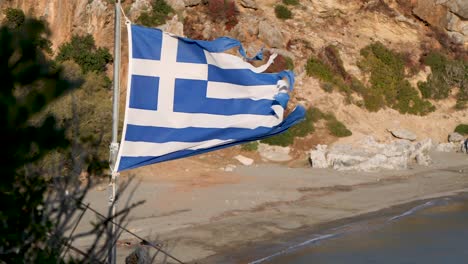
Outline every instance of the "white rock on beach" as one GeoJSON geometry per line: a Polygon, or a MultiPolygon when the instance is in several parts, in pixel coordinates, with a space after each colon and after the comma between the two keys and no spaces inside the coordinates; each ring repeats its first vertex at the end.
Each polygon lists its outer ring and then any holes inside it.
{"type": "Polygon", "coordinates": [[[456,132],[453,132],[449,134],[448,139],[449,142],[460,142],[464,140],[464,137],[460,134],[456,132]]]}
{"type": "Polygon", "coordinates": [[[226,172],[233,172],[236,167],[235,165],[230,164],[228,165],[224,168],[225,173],[226,172]]]}
{"type": "Polygon", "coordinates": [[[417,136],[412,132],[408,130],[404,129],[389,129],[388,131],[395,137],[397,138],[404,139],[412,141],[416,140],[417,136]]]}
{"type": "Polygon", "coordinates": [[[233,157],[237,160],[242,164],[246,166],[249,166],[253,164],[254,160],[241,155],[236,155],[238,156],[233,157]]]}
{"type": "Polygon", "coordinates": [[[258,151],[261,157],[267,160],[272,161],[280,162],[287,161],[291,160],[293,158],[289,155],[290,149],[289,147],[272,146],[267,144],[260,143],[258,147],[258,151]]]}
{"type": "Polygon", "coordinates": [[[414,150],[411,154],[410,156],[410,160],[416,160],[417,164],[422,165],[429,165],[431,160],[429,156],[429,152],[432,148],[433,146],[432,139],[425,139],[425,140],[418,142],[414,145],[414,150]]]}
{"type": "Polygon", "coordinates": [[[328,163],[325,154],[326,154],[327,146],[328,145],[319,145],[321,144],[317,145],[315,150],[311,150],[309,154],[309,160],[313,168],[328,168],[328,163]]]}
{"type": "Polygon", "coordinates": [[[337,170],[343,171],[347,170],[366,171],[374,171],[382,169],[398,170],[407,169],[409,163],[414,161],[418,164],[423,165],[428,165],[432,163],[429,153],[433,146],[432,139],[426,139],[416,143],[412,143],[408,140],[399,139],[386,144],[376,142],[373,137],[367,137],[362,140],[358,146],[346,145],[336,145],[327,149],[327,146],[322,145],[318,145],[315,150],[311,150],[309,154],[310,161],[313,168],[323,168],[330,167],[337,170]]]}
{"type": "Polygon", "coordinates": [[[456,146],[455,145],[453,142],[448,142],[450,143],[444,143],[438,144],[435,150],[439,152],[450,152],[454,151],[456,146]]]}

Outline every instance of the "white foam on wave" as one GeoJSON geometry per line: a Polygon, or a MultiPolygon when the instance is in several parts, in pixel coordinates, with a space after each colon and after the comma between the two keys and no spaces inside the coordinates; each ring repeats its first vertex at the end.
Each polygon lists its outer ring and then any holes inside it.
{"type": "Polygon", "coordinates": [[[412,214],[419,210],[423,209],[434,204],[434,201],[429,201],[425,203],[417,206],[399,215],[393,217],[388,220],[389,221],[393,221],[398,219],[412,214]]]}
{"type": "Polygon", "coordinates": [[[291,251],[295,249],[306,245],[312,243],[316,242],[336,236],[338,234],[325,234],[327,235],[322,235],[318,237],[313,238],[303,242],[289,247],[276,253],[266,257],[250,262],[248,263],[251,264],[255,264],[263,262],[271,259],[278,256],[282,255],[291,251]]]}

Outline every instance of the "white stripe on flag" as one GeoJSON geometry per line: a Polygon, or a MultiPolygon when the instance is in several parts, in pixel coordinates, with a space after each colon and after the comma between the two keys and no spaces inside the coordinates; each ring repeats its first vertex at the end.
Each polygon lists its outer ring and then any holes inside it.
{"type": "Polygon", "coordinates": [[[270,85],[248,86],[238,85],[234,84],[217,82],[208,82],[207,95],[208,98],[227,99],[250,99],[257,100],[264,99],[273,100],[275,95],[279,92],[276,85],[270,85]]]}
{"type": "Polygon", "coordinates": [[[125,141],[125,147],[122,152],[121,156],[133,157],[146,156],[150,156],[154,157],[159,156],[170,153],[176,151],[186,149],[194,150],[207,148],[231,142],[233,140],[222,140],[214,139],[216,140],[211,140],[199,142],[175,142],[159,143],[143,142],[139,142],[125,141]]]}
{"type": "Polygon", "coordinates": [[[170,76],[174,78],[179,78],[199,80],[208,80],[208,65],[206,64],[187,63],[181,62],[173,63],[172,67],[165,62],[163,63],[160,61],[141,59],[137,59],[133,58],[132,61],[133,67],[131,73],[135,75],[147,76],[156,77],[166,76],[170,76]]]}
{"type": "Polygon", "coordinates": [[[211,53],[205,50],[205,54],[208,64],[215,65],[223,69],[249,69],[256,73],[261,73],[265,71],[273,62],[277,55],[275,54],[271,56],[269,61],[262,66],[256,67],[245,61],[241,58],[230,54],[222,53],[211,53]]]}
{"type": "Polygon", "coordinates": [[[192,127],[207,128],[226,128],[231,127],[253,129],[261,126],[266,127],[272,127],[281,123],[283,110],[280,105],[278,109],[276,105],[271,107],[279,116],[273,116],[251,115],[247,114],[226,116],[222,115],[218,115],[194,113],[185,113],[175,112],[165,113],[156,111],[130,108],[127,109],[127,123],[132,125],[149,126],[161,127],[180,128],[192,127]]]}

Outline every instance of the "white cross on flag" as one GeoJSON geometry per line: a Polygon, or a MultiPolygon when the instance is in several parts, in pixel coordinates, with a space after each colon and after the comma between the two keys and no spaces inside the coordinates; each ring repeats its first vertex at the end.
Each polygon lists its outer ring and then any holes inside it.
{"type": "Polygon", "coordinates": [[[128,25],[129,39],[129,75],[124,126],[120,148],[115,167],[117,171],[121,171],[159,162],[185,157],[263,138],[283,132],[291,126],[304,119],[305,109],[297,106],[284,120],[283,115],[289,98],[288,91],[293,89],[294,75],[289,71],[274,73],[263,73],[272,61],[260,67],[255,67],[245,61],[245,53],[239,41],[225,37],[210,41],[195,40],[174,36],[158,29],[147,28],[135,25],[128,25]],[[222,52],[237,47],[243,58],[222,52]]]}

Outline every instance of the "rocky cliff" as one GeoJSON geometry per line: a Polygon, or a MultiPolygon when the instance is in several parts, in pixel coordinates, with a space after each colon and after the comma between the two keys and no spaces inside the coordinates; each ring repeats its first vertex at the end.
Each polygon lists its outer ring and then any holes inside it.
{"type": "MultiPolygon", "coordinates": [[[[328,93],[321,88],[317,79],[308,76],[305,71],[305,66],[310,55],[318,53],[330,44],[337,47],[345,69],[350,74],[364,81],[369,77],[356,65],[360,58],[360,50],[367,45],[378,41],[394,50],[408,54],[411,61],[418,61],[424,52],[423,45],[439,48],[443,45],[437,38],[435,31],[448,34],[450,44],[457,45],[459,53],[463,54],[468,46],[468,1],[459,0],[299,0],[299,4],[290,6],[293,18],[284,20],[275,17],[275,6],[281,1],[277,0],[236,0],[235,5],[236,20],[233,24],[224,17],[214,17],[212,8],[201,0],[169,0],[168,2],[175,10],[168,22],[163,28],[173,33],[192,37],[208,39],[226,35],[240,39],[246,46],[248,53],[252,54],[264,46],[269,50],[293,59],[297,82],[295,94],[295,100],[307,105],[317,106],[324,111],[331,111],[353,132],[353,136],[340,141],[352,141],[356,138],[372,134],[379,140],[386,140],[388,136],[385,129],[402,127],[413,130],[421,138],[431,137],[440,141],[446,140],[446,135],[459,123],[468,121],[467,110],[454,110],[454,98],[433,102],[438,110],[425,116],[403,115],[389,108],[375,112],[369,112],[364,108],[346,102],[347,98],[338,92],[328,93]]],[[[23,9],[26,14],[46,20],[51,28],[54,51],[74,34],[92,34],[98,46],[113,48],[113,5],[111,0],[0,0],[0,8],[13,7],[23,9]]],[[[150,7],[150,0],[125,0],[122,7],[131,20],[135,21],[139,14],[150,7]]],[[[425,80],[431,71],[427,66],[409,79],[412,85],[416,86],[417,81],[425,80]]],[[[310,141],[316,143],[321,140],[311,137],[310,141]]],[[[123,49],[126,49],[125,32],[123,49]]]]}

